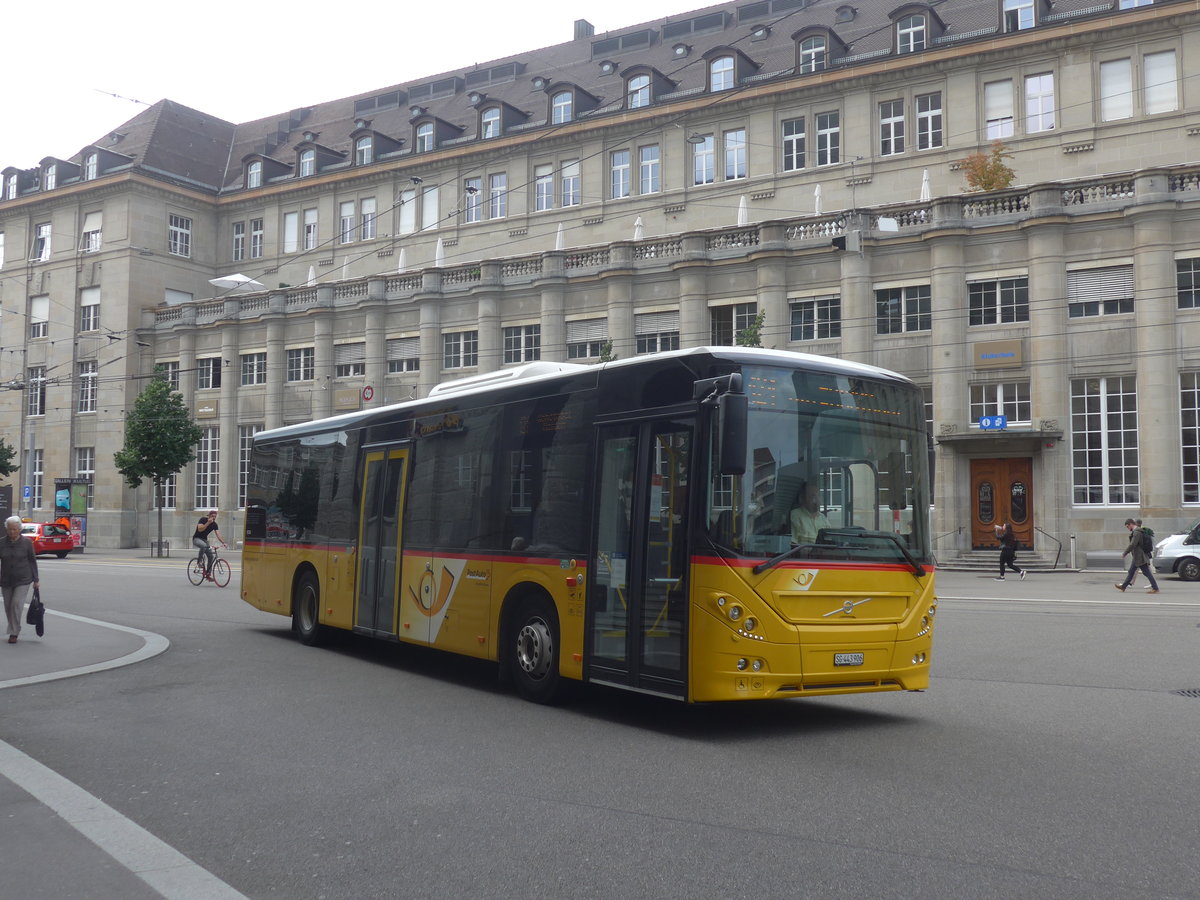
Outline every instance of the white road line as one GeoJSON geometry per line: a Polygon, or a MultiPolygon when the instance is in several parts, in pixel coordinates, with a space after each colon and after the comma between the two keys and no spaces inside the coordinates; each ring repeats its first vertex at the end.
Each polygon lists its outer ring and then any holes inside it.
{"type": "Polygon", "coordinates": [[[937,598],[939,602],[944,600],[974,602],[1010,602],[1060,604],[1102,605],[1137,607],[1166,607],[1200,609],[1200,602],[1177,602],[1142,600],[1115,600],[1087,599],[1083,600],[1060,598],[953,596],[939,594],[937,598]]]}

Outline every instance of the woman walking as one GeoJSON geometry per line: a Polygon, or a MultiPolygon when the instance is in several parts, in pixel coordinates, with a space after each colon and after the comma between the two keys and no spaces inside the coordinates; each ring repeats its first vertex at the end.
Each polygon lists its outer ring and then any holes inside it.
{"type": "Polygon", "coordinates": [[[1017,546],[1017,542],[1010,523],[1005,521],[1004,525],[995,525],[995,534],[1001,545],[999,575],[995,580],[1004,582],[1006,568],[1019,573],[1022,580],[1026,577],[1026,570],[1018,568],[1015,564],[1015,558],[1017,546]]]}
{"type": "Polygon", "coordinates": [[[31,540],[21,534],[22,522],[18,516],[10,516],[5,523],[5,536],[0,541],[0,592],[2,592],[7,622],[8,644],[17,643],[25,605],[31,593],[31,589],[39,586],[38,571],[34,546],[31,540]]]}

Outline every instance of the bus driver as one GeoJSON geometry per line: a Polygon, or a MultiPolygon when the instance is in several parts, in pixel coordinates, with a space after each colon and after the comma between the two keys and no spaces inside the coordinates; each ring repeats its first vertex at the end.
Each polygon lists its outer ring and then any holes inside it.
{"type": "Polygon", "coordinates": [[[801,483],[798,493],[799,505],[790,511],[790,522],[793,544],[808,544],[816,541],[820,529],[832,527],[830,522],[820,509],[819,485],[816,481],[801,483]]]}

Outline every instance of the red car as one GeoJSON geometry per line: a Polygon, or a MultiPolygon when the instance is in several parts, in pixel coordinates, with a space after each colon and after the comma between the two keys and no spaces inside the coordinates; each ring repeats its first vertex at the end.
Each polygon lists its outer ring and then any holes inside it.
{"type": "Polygon", "coordinates": [[[70,531],[55,523],[22,523],[22,534],[30,538],[34,543],[35,555],[53,553],[61,559],[66,557],[76,546],[75,538],[70,531]]]}

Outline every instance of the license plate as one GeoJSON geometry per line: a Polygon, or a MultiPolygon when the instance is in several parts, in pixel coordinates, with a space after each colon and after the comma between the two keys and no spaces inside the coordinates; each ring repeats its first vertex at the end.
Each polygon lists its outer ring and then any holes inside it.
{"type": "Polygon", "coordinates": [[[852,653],[835,653],[834,658],[834,666],[860,666],[864,664],[864,653],[860,652],[854,652],[852,653]]]}

